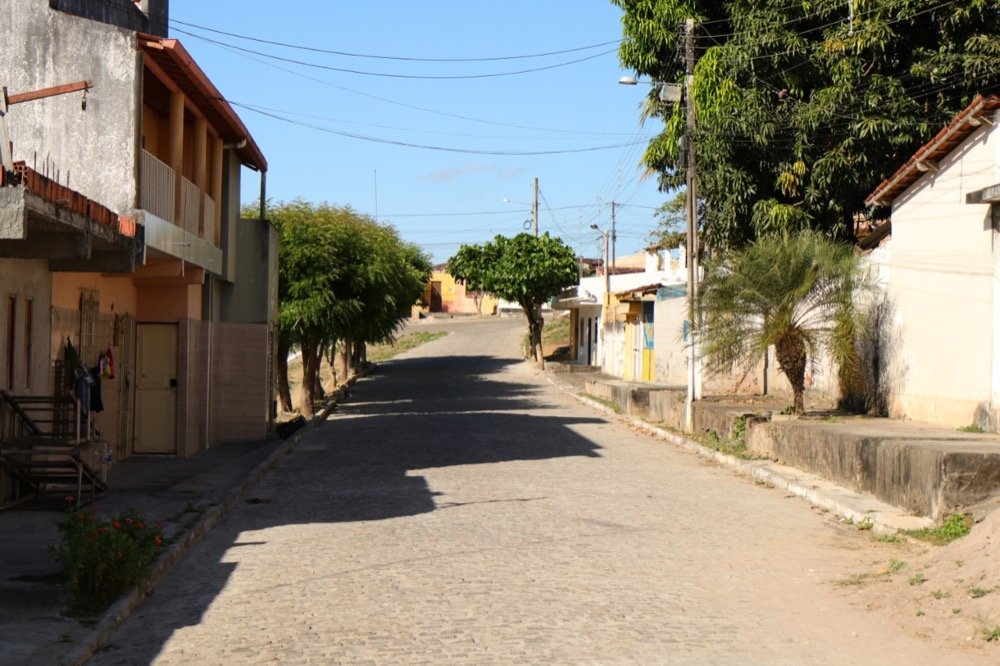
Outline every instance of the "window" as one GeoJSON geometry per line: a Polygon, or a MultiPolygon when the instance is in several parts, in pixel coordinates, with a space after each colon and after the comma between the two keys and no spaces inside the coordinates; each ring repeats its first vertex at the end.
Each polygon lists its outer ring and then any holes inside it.
{"type": "Polygon", "coordinates": [[[24,308],[24,341],[23,348],[24,352],[25,384],[25,388],[30,390],[32,381],[32,346],[33,300],[30,298],[26,298],[24,308]]]}
{"type": "Polygon", "coordinates": [[[8,389],[14,390],[15,364],[15,340],[16,322],[17,296],[13,294],[9,296],[8,303],[6,341],[6,363],[7,370],[6,385],[8,389]]]}

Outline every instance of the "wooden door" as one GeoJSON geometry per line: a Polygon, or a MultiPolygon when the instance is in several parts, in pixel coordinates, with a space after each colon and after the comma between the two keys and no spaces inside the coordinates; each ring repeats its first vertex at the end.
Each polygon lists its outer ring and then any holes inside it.
{"type": "Polygon", "coordinates": [[[176,324],[139,324],[137,328],[136,372],[135,440],[133,449],[135,453],[153,453],[176,454],[177,450],[177,354],[178,328],[176,324]]]}
{"type": "Polygon", "coordinates": [[[430,312],[442,312],[442,281],[431,281],[431,295],[430,312]]]}

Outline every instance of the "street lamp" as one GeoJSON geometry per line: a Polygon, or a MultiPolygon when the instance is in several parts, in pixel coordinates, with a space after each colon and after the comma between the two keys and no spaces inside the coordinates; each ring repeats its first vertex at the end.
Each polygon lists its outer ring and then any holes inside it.
{"type": "Polygon", "coordinates": [[[641,82],[659,87],[658,97],[661,102],[668,103],[673,103],[680,102],[683,98],[684,86],[681,85],[657,81],[642,81],[630,76],[623,76],[619,79],[618,83],[622,85],[629,85],[634,86],[641,82]]]}

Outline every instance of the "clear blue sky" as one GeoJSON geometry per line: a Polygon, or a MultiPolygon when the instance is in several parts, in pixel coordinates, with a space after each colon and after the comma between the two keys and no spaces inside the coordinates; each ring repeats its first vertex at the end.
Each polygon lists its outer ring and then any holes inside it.
{"type": "MultiPolygon", "coordinates": [[[[619,201],[617,256],[640,250],[653,223],[653,209],[665,200],[653,178],[642,179],[639,163],[644,146],[658,125],[639,126],[639,110],[646,86],[617,86],[621,71],[615,50],[621,34],[619,9],[606,0],[409,1],[320,1],[172,0],[171,36],[180,40],[228,100],[265,110],[265,114],[235,106],[269,161],[268,196],[277,202],[296,198],[345,205],[394,225],[403,238],[423,246],[436,263],[446,261],[459,245],[517,233],[530,217],[532,178],[540,180],[539,228],[562,238],[583,256],[598,257],[601,241],[590,225],[610,226],[610,201],[619,201]],[[296,49],[210,32],[206,28],[264,40],[369,57],[296,49]],[[323,66],[318,68],[234,50],[232,46],[323,66]],[[609,149],[543,155],[527,153],[588,149],[616,145],[609,149]],[[431,62],[412,59],[477,59],[506,58],[468,62],[431,62]],[[580,48],[595,47],[542,57],[511,58],[580,48]],[[507,76],[483,76],[545,67],[550,69],[507,76]],[[475,76],[476,78],[406,78],[475,76]]],[[[258,182],[247,173],[243,199],[256,199],[258,182]]]]}

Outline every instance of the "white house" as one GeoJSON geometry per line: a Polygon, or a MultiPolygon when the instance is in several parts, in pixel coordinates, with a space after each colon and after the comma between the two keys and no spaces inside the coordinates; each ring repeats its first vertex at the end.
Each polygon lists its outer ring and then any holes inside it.
{"type": "Polygon", "coordinates": [[[891,206],[891,239],[882,247],[882,282],[887,285],[888,329],[882,363],[891,416],[959,427],[974,424],[994,432],[1000,429],[1000,283],[1000,132],[1000,97],[977,98],[866,199],[867,205],[891,206]]]}

